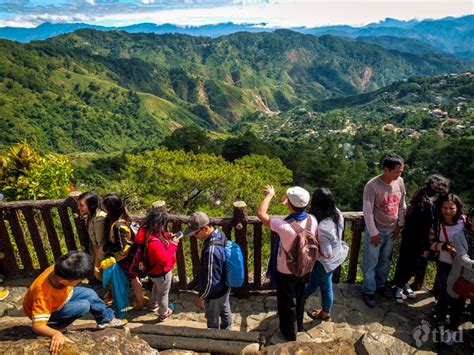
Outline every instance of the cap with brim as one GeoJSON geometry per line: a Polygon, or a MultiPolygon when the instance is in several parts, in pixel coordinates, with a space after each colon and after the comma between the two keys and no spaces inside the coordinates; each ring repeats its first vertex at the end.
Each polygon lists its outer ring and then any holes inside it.
{"type": "Polygon", "coordinates": [[[292,187],[287,190],[287,198],[293,207],[302,208],[307,206],[310,200],[310,195],[308,191],[301,187],[297,186],[293,187],[292,187]]]}
{"type": "Polygon", "coordinates": [[[184,236],[192,236],[196,234],[200,229],[209,224],[209,217],[203,212],[196,212],[191,216],[189,221],[188,223],[188,227],[183,231],[184,236]]]}

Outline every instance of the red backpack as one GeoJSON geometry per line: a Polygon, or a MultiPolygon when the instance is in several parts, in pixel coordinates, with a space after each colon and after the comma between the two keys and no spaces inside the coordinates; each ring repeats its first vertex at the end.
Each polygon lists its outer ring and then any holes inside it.
{"type": "Polygon", "coordinates": [[[313,268],[316,262],[316,257],[318,253],[319,244],[317,234],[312,233],[312,219],[308,214],[308,219],[305,228],[303,229],[298,222],[293,219],[287,221],[295,232],[297,234],[294,240],[291,248],[288,252],[281,248],[286,254],[286,261],[288,268],[292,274],[299,277],[308,274],[313,268]]]}

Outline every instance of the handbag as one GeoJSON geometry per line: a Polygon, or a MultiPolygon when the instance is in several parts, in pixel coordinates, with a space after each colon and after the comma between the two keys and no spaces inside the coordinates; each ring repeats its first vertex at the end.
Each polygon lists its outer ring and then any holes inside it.
{"type": "Polygon", "coordinates": [[[468,281],[462,277],[459,277],[457,281],[454,283],[453,290],[456,294],[465,299],[470,299],[471,301],[474,300],[474,283],[472,283],[468,281]]]}

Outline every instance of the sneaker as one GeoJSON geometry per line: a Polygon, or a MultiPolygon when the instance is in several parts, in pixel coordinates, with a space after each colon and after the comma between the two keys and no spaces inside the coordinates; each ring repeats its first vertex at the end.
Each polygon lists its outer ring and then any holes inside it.
{"type": "Polygon", "coordinates": [[[402,304],[404,303],[403,298],[403,293],[404,289],[396,287],[395,286],[394,294],[394,298],[396,303],[398,304],[402,304]]]}
{"type": "Polygon", "coordinates": [[[152,303],[149,307],[149,311],[155,313],[159,310],[159,304],[155,302],[156,303],[152,303]]]}
{"type": "Polygon", "coordinates": [[[409,284],[407,283],[404,288],[403,291],[407,297],[411,299],[415,299],[416,298],[416,294],[415,293],[411,288],[409,284]]]}
{"type": "Polygon", "coordinates": [[[174,307],[169,306],[168,309],[167,313],[164,315],[160,315],[158,319],[159,322],[163,322],[167,320],[173,313],[174,309],[174,307]]]}
{"type": "Polygon", "coordinates": [[[97,326],[98,329],[103,329],[111,327],[116,328],[121,328],[125,326],[128,322],[128,320],[126,319],[119,319],[114,317],[111,321],[107,323],[99,324],[97,326]]]}
{"type": "Polygon", "coordinates": [[[2,301],[6,299],[9,295],[9,290],[5,290],[7,289],[0,291],[0,301],[2,301]]]}
{"type": "Polygon", "coordinates": [[[366,305],[371,308],[374,308],[376,304],[375,297],[373,294],[363,294],[363,299],[366,305]]]}

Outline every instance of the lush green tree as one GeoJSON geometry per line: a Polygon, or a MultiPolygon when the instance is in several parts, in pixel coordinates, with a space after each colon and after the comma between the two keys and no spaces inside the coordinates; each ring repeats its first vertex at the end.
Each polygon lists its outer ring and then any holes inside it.
{"type": "Polygon", "coordinates": [[[235,161],[234,163],[228,162],[221,157],[209,154],[195,154],[191,152],[177,151],[169,151],[164,147],[138,155],[128,155],[127,164],[123,171],[121,181],[112,184],[109,188],[123,193],[125,197],[136,204],[134,208],[147,208],[154,200],[165,200],[173,213],[187,213],[197,210],[202,210],[215,215],[222,215],[230,212],[232,203],[237,200],[245,200],[251,212],[256,209],[262,197],[262,187],[266,184],[273,184],[281,194],[284,190],[284,186],[292,181],[291,171],[284,167],[281,161],[264,156],[251,155],[235,161]]]}
{"type": "Polygon", "coordinates": [[[198,153],[206,151],[206,147],[209,143],[210,139],[203,130],[197,127],[191,126],[186,126],[175,130],[168,136],[163,141],[162,145],[166,147],[170,150],[184,150],[185,152],[189,152],[198,153]]]}
{"type": "Polygon", "coordinates": [[[66,157],[52,154],[42,156],[25,142],[11,147],[8,153],[0,157],[0,181],[1,191],[4,195],[6,200],[29,200],[61,198],[66,197],[70,186],[73,173],[72,167],[69,161],[66,157]]]}

